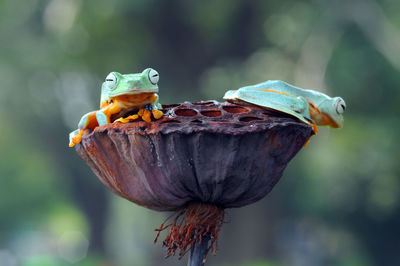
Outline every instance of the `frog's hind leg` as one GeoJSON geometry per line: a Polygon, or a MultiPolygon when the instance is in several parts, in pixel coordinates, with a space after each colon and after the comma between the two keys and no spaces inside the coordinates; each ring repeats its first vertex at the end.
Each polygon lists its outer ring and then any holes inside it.
{"type": "Polygon", "coordinates": [[[257,89],[255,90],[239,90],[236,92],[238,99],[242,100],[249,103],[266,108],[275,110],[279,112],[285,113],[295,117],[307,124],[310,124],[310,119],[309,106],[307,101],[302,97],[293,96],[273,90],[267,89],[261,90],[257,89]]]}

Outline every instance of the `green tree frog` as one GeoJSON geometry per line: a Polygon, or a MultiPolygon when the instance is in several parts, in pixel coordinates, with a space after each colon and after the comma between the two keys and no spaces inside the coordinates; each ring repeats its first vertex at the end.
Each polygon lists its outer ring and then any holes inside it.
{"type": "Polygon", "coordinates": [[[140,118],[147,122],[151,122],[151,115],[156,119],[160,119],[163,115],[161,110],[161,106],[158,101],[158,86],[159,76],[158,72],[151,68],[147,68],[142,73],[130,74],[121,74],[117,72],[111,72],[106,78],[102,85],[101,91],[100,110],[90,112],[82,116],[78,125],[78,129],[70,133],[69,137],[70,141],[69,146],[72,147],[81,142],[82,136],[85,129],[92,129],[109,123],[118,121],[124,123],[140,118]],[[137,114],[131,115],[125,118],[123,116],[138,109],[137,114]]]}
{"type": "Polygon", "coordinates": [[[254,85],[243,87],[236,90],[227,91],[224,96],[225,100],[236,103],[248,103],[286,113],[295,117],[307,124],[312,125],[316,134],[317,132],[317,125],[322,126],[329,126],[333,128],[341,128],[343,125],[343,114],[346,108],[346,105],[343,99],[339,97],[332,98],[322,93],[315,91],[302,89],[279,80],[270,80],[265,82],[254,85]]]}

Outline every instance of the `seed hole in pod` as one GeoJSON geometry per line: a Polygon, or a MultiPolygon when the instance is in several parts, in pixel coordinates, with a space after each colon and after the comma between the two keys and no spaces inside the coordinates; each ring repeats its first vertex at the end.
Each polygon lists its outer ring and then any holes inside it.
{"type": "Polygon", "coordinates": [[[264,120],[258,117],[246,116],[244,117],[239,118],[239,121],[243,122],[247,122],[261,120],[264,120]]]}
{"type": "Polygon", "coordinates": [[[243,107],[235,106],[224,106],[223,108],[226,112],[233,113],[242,113],[248,111],[248,109],[243,107]]]}
{"type": "Polygon", "coordinates": [[[215,110],[209,110],[201,111],[201,114],[208,117],[217,117],[221,116],[222,112],[219,110],[213,109],[215,110]]]}
{"type": "Polygon", "coordinates": [[[212,105],[216,104],[212,101],[204,101],[206,102],[201,101],[203,102],[196,102],[191,104],[196,105],[198,105],[203,106],[212,105]]]}
{"type": "Polygon", "coordinates": [[[161,124],[170,123],[180,123],[182,122],[176,119],[168,119],[170,120],[165,120],[161,122],[161,124]]]}
{"type": "Polygon", "coordinates": [[[195,110],[191,109],[178,109],[174,111],[177,116],[183,116],[188,117],[197,115],[197,112],[195,110]]]}
{"type": "Polygon", "coordinates": [[[192,119],[191,123],[201,124],[204,123],[200,120],[197,119],[193,120],[192,119]]]}

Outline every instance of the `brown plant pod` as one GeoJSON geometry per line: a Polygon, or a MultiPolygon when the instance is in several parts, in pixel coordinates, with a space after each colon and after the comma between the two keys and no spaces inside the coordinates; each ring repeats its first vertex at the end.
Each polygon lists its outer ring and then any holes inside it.
{"type": "Polygon", "coordinates": [[[223,208],[240,207],[254,202],[264,197],[279,180],[286,165],[305,143],[313,133],[312,128],[294,118],[253,106],[246,106],[210,101],[195,103],[186,102],[182,104],[164,106],[164,118],[152,122],[136,121],[126,124],[118,122],[99,127],[93,131],[84,133],[81,144],[76,145],[77,152],[86,161],[103,184],[118,195],[145,207],[160,211],[176,210],[190,202],[197,201],[214,204],[223,208]]]}
{"type": "MultiPolygon", "coordinates": [[[[228,208],[245,206],[259,200],[269,193],[279,180],[287,164],[313,134],[312,128],[293,117],[277,112],[268,111],[259,107],[238,105],[226,102],[209,101],[193,103],[188,102],[163,106],[164,117],[149,123],[139,120],[124,124],[117,122],[99,127],[91,132],[87,131],[83,134],[82,142],[76,146],[77,153],[86,161],[103,184],[118,195],[147,208],[160,211],[176,211],[187,218],[181,224],[176,217],[170,225],[169,243],[164,243],[169,249],[169,253],[174,254],[177,247],[181,249],[180,255],[185,253],[201,235],[213,238],[217,238],[223,212],[218,211],[228,208]],[[214,224],[202,224],[189,217],[190,213],[204,220],[204,213],[210,213],[214,224]],[[177,237],[170,237],[180,230],[186,234],[180,238],[186,243],[177,242],[177,237]],[[201,207],[188,207],[197,202],[202,203],[201,207]],[[196,232],[203,232],[199,236],[196,232]]],[[[165,230],[163,224],[158,231],[165,230]]]]}

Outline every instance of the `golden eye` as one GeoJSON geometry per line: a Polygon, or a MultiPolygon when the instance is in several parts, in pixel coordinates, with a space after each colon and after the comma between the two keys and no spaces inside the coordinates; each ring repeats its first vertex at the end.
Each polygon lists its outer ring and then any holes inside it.
{"type": "Polygon", "coordinates": [[[118,80],[114,73],[112,72],[109,74],[108,74],[105,80],[105,85],[110,89],[115,89],[117,85],[118,80]]]}
{"type": "Polygon", "coordinates": [[[154,85],[156,85],[158,83],[159,79],[159,75],[157,71],[153,69],[150,69],[150,70],[148,74],[148,78],[150,82],[154,85]]]}

